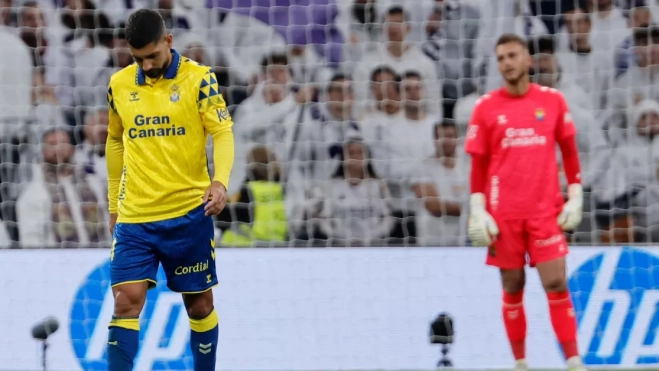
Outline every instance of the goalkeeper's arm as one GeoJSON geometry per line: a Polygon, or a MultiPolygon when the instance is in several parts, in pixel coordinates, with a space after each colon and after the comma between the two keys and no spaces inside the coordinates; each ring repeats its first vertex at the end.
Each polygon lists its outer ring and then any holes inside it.
{"type": "Polygon", "coordinates": [[[486,210],[486,197],[484,192],[486,183],[487,171],[489,163],[489,157],[485,155],[474,155],[472,157],[472,164],[470,178],[471,193],[470,200],[470,211],[468,225],[468,234],[473,246],[485,247],[490,245],[499,232],[498,228],[493,218],[486,210]]]}
{"type": "Polygon", "coordinates": [[[583,197],[583,190],[581,182],[581,174],[579,156],[576,140],[576,135],[572,135],[558,140],[558,143],[560,147],[562,155],[564,169],[568,184],[568,201],[565,203],[557,221],[563,231],[572,231],[579,225],[582,219],[583,197]]]}

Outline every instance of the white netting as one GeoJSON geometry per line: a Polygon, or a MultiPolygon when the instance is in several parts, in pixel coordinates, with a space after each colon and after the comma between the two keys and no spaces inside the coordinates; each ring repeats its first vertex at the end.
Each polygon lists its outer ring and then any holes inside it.
{"type": "Polygon", "coordinates": [[[226,245],[465,245],[469,162],[462,148],[464,134],[476,97],[500,84],[493,55],[493,42],[504,32],[535,38],[537,81],[563,91],[577,124],[586,195],[584,222],[571,237],[574,243],[656,242],[659,238],[655,209],[659,201],[658,172],[654,138],[659,129],[659,90],[655,84],[659,62],[659,32],[650,27],[659,16],[657,1],[517,0],[323,0],[311,1],[249,0],[96,0],[16,0],[3,2],[0,11],[2,56],[0,118],[4,124],[0,144],[2,216],[1,245],[29,247],[95,246],[107,244],[106,221],[106,170],[102,151],[107,122],[105,95],[110,74],[133,62],[121,29],[129,13],[139,7],[159,8],[174,39],[174,49],[214,69],[235,121],[236,159],[229,191],[233,200],[216,222],[218,239],[226,245]],[[250,180],[280,180],[285,193],[283,203],[256,203],[250,180]],[[73,162],[81,176],[72,184],[51,176],[44,163],[73,162]],[[345,177],[359,177],[361,157],[368,157],[376,177],[352,186],[345,177]],[[67,138],[48,129],[69,128],[76,148],[56,144],[67,138]],[[360,137],[369,150],[351,140],[360,137]],[[46,184],[60,184],[59,194],[46,184]],[[342,162],[344,156],[359,160],[342,162]]]}

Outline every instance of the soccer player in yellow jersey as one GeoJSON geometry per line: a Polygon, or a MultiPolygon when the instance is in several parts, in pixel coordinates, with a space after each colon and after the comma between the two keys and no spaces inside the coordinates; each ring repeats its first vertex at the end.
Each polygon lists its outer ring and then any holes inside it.
{"type": "Polygon", "coordinates": [[[227,188],[234,157],[232,122],[214,75],[209,68],[182,56],[172,49],[172,35],[167,33],[163,19],[153,10],[142,9],[131,14],[126,23],[126,35],[135,63],[114,74],[109,82],[108,99],[110,123],[106,152],[108,168],[110,223],[113,239],[111,255],[111,282],[115,301],[114,314],[109,326],[108,357],[108,371],[131,371],[139,342],[139,315],[145,302],[147,290],[155,285],[158,266],[162,264],[167,280],[167,286],[173,291],[182,293],[191,328],[190,342],[194,359],[194,371],[214,371],[218,336],[218,319],[214,310],[212,289],[217,283],[215,263],[213,215],[218,214],[225,205],[227,188]],[[215,173],[212,180],[208,174],[205,146],[208,134],[213,138],[215,173]]]}

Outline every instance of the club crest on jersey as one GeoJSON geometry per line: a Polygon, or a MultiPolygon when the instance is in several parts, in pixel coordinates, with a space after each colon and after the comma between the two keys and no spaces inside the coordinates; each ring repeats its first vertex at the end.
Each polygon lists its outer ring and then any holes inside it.
{"type": "Polygon", "coordinates": [[[178,102],[180,100],[180,96],[178,92],[179,88],[177,85],[173,85],[171,88],[170,101],[176,103],[174,102],[178,102]]]}
{"type": "Polygon", "coordinates": [[[543,109],[541,108],[539,108],[535,110],[535,116],[538,122],[539,121],[543,121],[545,117],[545,113],[543,109]]]}

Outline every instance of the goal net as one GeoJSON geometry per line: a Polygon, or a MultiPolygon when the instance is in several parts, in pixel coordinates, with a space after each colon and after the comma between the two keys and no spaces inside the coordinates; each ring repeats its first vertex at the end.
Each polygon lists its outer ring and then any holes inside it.
{"type": "MultiPolygon", "coordinates": [[[[438,247],[426,256],[417,249],[382,249],[380,270],[369,270],[378,255],[364,248],[361,265],[332,255],[335,251],[310,249],[255,250],[268,256],[253,263],[239,248],[218,251],[237,278],[219,280],[264,297],[249,296],[246,307],[233,307],[227,319],[235,344],[248,344],[245,333],[268,329],[257,349],[266,351],[268,342],[285,344],[269,322],[295,327],[300,337],[326,346],[336,353],[317,355],[317,361],[336,357],[335,368],[374,368],[353,352],[359,341],[378,339],[377,333],[347,334],[346,347],[337,329],[376,329],[378,312],[405,302],[379,318],[398,322],[384,334],[408,336],[409,325],[424,336],[431,318],[449,301],[453,315],[479,303],[466,286],[477,290],[494,276],[473,277],[444,262],[439,270],[427,262],[458,258],[482,271],[482,252],[475,249],[450,250],[471,245],[467,235],[470,162],[463,148],[470,118],[479,96],[502,85],[493,48],[502,34],[513,33],[528,41],[533,81],[564,94],[576,126],[584,189],[583,223],[567,236],[572,246],[607,246],[612,250],[581,250],[571,262],[570,283],[591,366],[621,367],[659,364],[659,358],[648,355],[656,341],[657,251],[622,247],[659,242],[659,120],[659,1],[652,0],[7,0],[0,2],[0,124],[0,248],[23,249],[0,256],[0,266],[10,273],[23,266],[33,279],[25,281],[44,288],[20,304],[32,307],[19,316],[29,322],[49,308],[69,319],[67,349],[56,348],[56,363],[66,370],[79,365],[87,371],[105,368],[104,319],[113,312],[106,249],[61,255],[26,249],[109,248],[108,177],[105,149],[108,133],[108,83],[112,75],[123,68],[135,68],[136,79],[120,99],[137,104],[149,85],[142,63],[137,69],[125,31],[127,17],[138,8],[158,9],[172,38],[172,49],[184,64],[188,59],[209,67],[229,109],[218,113],[218,120],[233,120],[235,156],[225,209],[214,219],[216,247],[224,247],[438,247]],[[267,308],[268,287],[283,295],[273,316],[259,310],[257,320],[235,323],[247,306],[267,308]],[[344,295],[371,298],[359,301],[359,312],[331,314],[342,309],[317,290],[329,290],[339,304],[355,304],[344,295]],[[64,305],[48,298],[60,286],[67,291],[64,305]],[[310,295],[302,299],[304,311],[292,307],[298,289],[310,295]],[[333,331],[330,345],[315,337],[320,330],[333,331]],[[427,290],[413,293],[403,290],[426,281],[427,290]],[[334,328],[315,325],[316,320],[338,325],[334,328]],[[342,354],[352,354],[351,362],[339,362],[342,354]],[[389,271],[399,264],[405,269],[395,275],[389,271]],[[420,301],[429,308],[412,309],[420,301]]],[[[154,351],[139,359],[139,369],[183,370],[192,366],[184,328],[186,311],[167,287],[161,270],[159,287],[150,293],[144,315],[157,331],[142,334],[154,351]]],[[[503,336],[502,328],[488,326],[498,320],[498,313],[482,317],[474,310],[468,332],[475,339],[503,336]]],[[[124,140],[148,140],[169,133],[136,118],[125,125],[124,140]]],[[[8,346],[7,367],[23,370],[21,347],[33,339],[19,340],[13,348],[0,333],[0,345],[8,346]]],[[[182,104],[187,99],[179,87],[163,92],[161,105],[182,104]]],[[[494,281],[486,299],[488,311],[499,311],[499,283],[494,281]]],[[[209,174],[214,174],[214,143],[209,135],[206,150],[209,174]]],[[[16,295],[29,290],[7,273],[7,286],[16,295]]],[[[0,311],[0,330],[6,324],[12,333],[25,330],[3,319],[17,316],[0,311]]],[[[491,353],[455,347],[462,360],[491,353]]],[[[540,105],[528,120],[539,124],[551,108],[540,105]]],[[[400,344],[384,342],[377,354],[394,356],[400,344]]],[[[318,369],[310,355],[294,365],[299,369],[318,369]]],[[[176,74],[178,66],[162,65],[165,80],[176,74]]],[[[509,358],[506,347],[491,350],[494,359],[509,358]]],[[[540,305],[537,316],[546,323],[535,334],[550,330],[540,305]]],[[[560,187],[567,188],[559,151],[560,187]]],[[[533,347],[558,349],[544,338],[533,347]]],[[[432,369],[440,355],[437,348],[427,364],[432,369]]],[[[231,301],[238,291],[224,292],[221,299],[231,301]]],[[[528,300],[545,300],[535,281],[537,294],[528,300]]],[[[268,369],[265,363],[248,363],[255,369],[268,369]]],[[[176,126],[197,125],[193,114],[190,121],[176,126]]],[[[270,353],[262,359],[282,360],[270,353]]],[[[404,355],[414,361],[417,352],[404,355]]]]}

